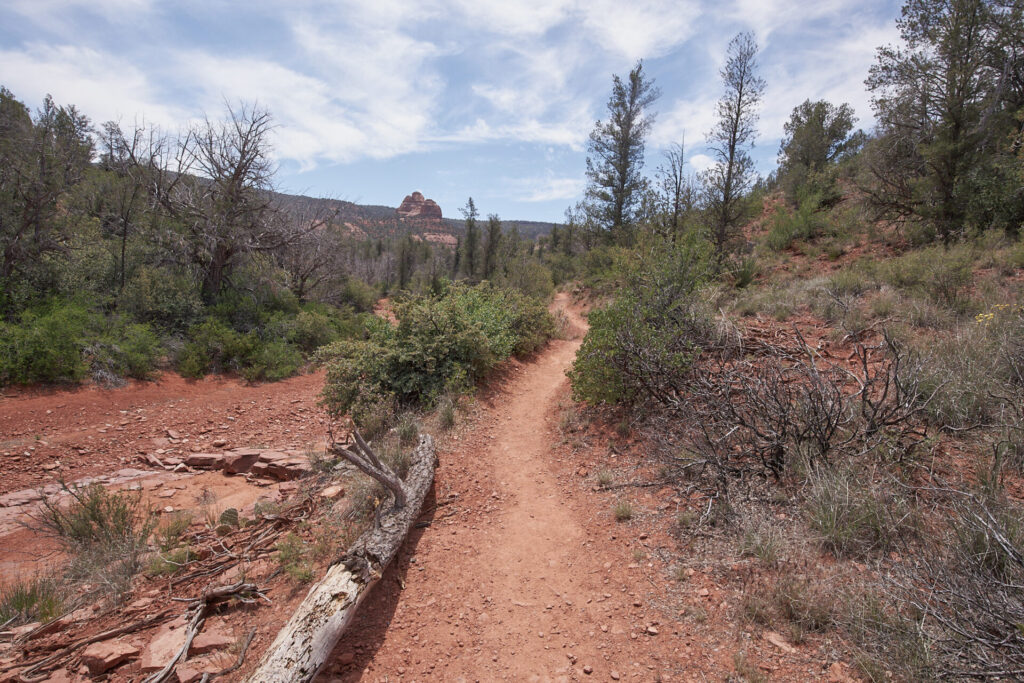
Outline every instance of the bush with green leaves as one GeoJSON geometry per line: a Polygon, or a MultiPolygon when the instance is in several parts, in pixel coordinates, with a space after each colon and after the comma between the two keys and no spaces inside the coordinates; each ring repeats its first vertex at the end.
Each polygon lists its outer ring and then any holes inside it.
{"type": "Polygon", "coordinates": [[[183,376],[195,378],[201,377],[211,372],[238,371],[245,365],[246,361],[258,345],[258,337],[252,333],[240,333],[223,321],[214,317],[210,317],[189,330],[189,339],[178,359],[178,369],[183,376]]]}
{"type": "Polygon", "coordinates": [[[148,325],[139,323],[126,323],[115,316],[105,317],[73,302],[54,302],[46,306],[24,311],[16,322],[0,323],[0,385],[10,383],[24,384],[44,382],[78,382],[90,375],[114,383],[126,376],[147,379],[155,369],[163,352],[161,341],[148,325]]]}
{"type": "Polygon", "coordinates": [[[165,332],[179,332],[187,329],[201,318],[203,307],[196,285],[185,275],[168,268],[143,266],[137,269],[118,297],[118,309],[136,321],[148,323],[165,332]]]}
{"type": "Polygon", "coordinates": [[[250,382],[263,381],[273,382],[281,380],[296,374],[305,361],[300,349],[284,341],[270,341],[256,345],[252,354],[245,361],[245,366],[241,371],[242,376],[250,382]]]}
{"type": "Polygon", "coordinates": [[[664,400],[681,394],[686,373],[705,345],[713,340],[714,328],[699,296],[700,287],[711,278],[712,266],[710,252],[703,243],[692,242],[676,247],[664,247],[636,266],[617,296],[609,306],[593,311],[589,316],[590,327],[569,373],[575,400],[597,403],[633,403],[646,398],[664,400]]]}
{"type": "Polygon", "coordinates": [[[57,498],[44,499],[41,509],[33,519],[43,531],[56,537],[72,560],[65,573],[68,578],[92,589],[103,591],[115,598],[119,597],[129,588],[132,578],[142,567],[142,559],[147,547],[148,540],[156,527],[156,518],[151,509],[145,505],[140,494],[122,491],[109,491],[98,483],[87,487],[65,486],[64,491],[71,499],[66,503],[57,498]]]}
{"type": "Polygon", "coordinates": [[[554,331],[554,324],[544,305],[517,292],[483,283],[474,287],[459,284],[451,285],[439,296],[412,296],[395,304],[396,326],[376,317],[366,321],[365,339],[339,341],[322,349],[318,357],[327,362],[328,375],[323,395],[324,405],[338,418],[348,413],[363,430],[372,422],[379,422],[398,406],[419,407],[432,405],[447,392],[464,390],[483,378],[500,363],[514,355],[530,354],[544,344],[554,331]]]}
{"type": "Polygon", "coordinates": [[[909,252],[898,258],[890,260],[878,266],[879,278],[898,288],[917,292],[925,295],[942,306],[955,307],[961,303],[964,291],[972,281],[975,256],[968,244],[951,247],[934,246],[909,252]]]}
{"type": "Polygon", "coordinates": [[[817,236],[824,232],[827,226],[827,214],[821,209],[821,197],[817,195],[802,197],[794,209],[780,205],[772,217],[770,229],[766,239],[767,246],[774,251],[780,251],[789,247],[796,240],[806,240],[817,236]]]}
{"type": "Polygon", "coordinates": [[[86,345],[85,352],[94,379],[107,384],[120,384],[121,377],[132,377],[138,379],[150,379],[155,371],[163,353],[163,347],[160,339],[147,324],[135,323],[116,327],[111,332],[86,345]]]}
{"type": "Polygon", "coordinates": [[[362,315],[356,315],[349,309],[338,309],[322,304],[311,303],[300,305],[289,294],[266,291],[250,297],[230,295],[209,308],[210,314],[201,322],[188,330],[185,344],[177,356],[177,370],[186,377],[197,378],[213,372],[237,372],[250,381],[277,381],[295,374],[318,348],[337,340],[360,335],[362,315]]]}
{"type": "Polygon", "coordinates": [[[91,328],[95,326],[94,318],[84,307],[73,304],[56,304],[45,308],[25,310],[16,323],[0,323],[0,383],[26,384],[36,382],[76,382],[86,378],[89,368],[83,356],[83,342],[91,328]]]}

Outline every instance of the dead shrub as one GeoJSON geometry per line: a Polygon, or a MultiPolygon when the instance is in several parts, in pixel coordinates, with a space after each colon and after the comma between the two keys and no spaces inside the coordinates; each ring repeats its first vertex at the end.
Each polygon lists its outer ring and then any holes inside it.
{"type": "Polygon", "coordinates": [[[893,591],[904,612],[912,614],[927,634],[931,668],[936,677],[944,679],[984,678],[1009,680],[1024,677],[1024,590],[1024,527],[1021,508],[1003,499],[956,492],[952,505],[952,520],[945,538],[915,563],[901,565],[893,580],[893,591]]]}

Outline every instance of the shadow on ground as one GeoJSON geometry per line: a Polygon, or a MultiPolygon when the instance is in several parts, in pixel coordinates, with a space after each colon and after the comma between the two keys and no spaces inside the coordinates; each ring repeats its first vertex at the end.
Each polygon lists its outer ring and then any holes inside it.
{"type": "Polygon", "coordinates": [[[322,672],[315,680],[322,683],[328,681],[357,681],[362,678],[364,670],[379,649],[391,624],[409,569],[413,564],[410,560],[415,554],[418,543],[429,526],[433,522],[437,507],[435,483],[427,493],[420,517],[393,561],[361,606],[350,627],[334,649],[322,672]]]}

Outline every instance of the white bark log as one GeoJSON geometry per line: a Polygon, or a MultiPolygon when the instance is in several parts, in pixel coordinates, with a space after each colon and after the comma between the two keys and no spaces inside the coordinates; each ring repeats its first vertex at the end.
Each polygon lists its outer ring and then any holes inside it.
{"type": "Polygon", "coordinates": [[[248,680],[253,683],[277,683],[312,680],[322,667],[354,616],[361,602],[379,579],[401,545],[418,516],[424,499],[433,482],[436,460],[433,441],[429,435],[421,435],[419,444],[413,453],[409,473],[402,485],[406,495],[407,504],[401,507],[394,506],[379,515],[374,527],[359,538],[346,555],[330,567],[322,580],[312,587],[289,621],[282,629],[248,680]]]}

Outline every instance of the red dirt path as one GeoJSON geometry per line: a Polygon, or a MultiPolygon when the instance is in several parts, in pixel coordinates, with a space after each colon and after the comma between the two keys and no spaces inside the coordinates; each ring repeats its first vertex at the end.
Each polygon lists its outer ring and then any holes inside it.
{"type": "MultiPolygon", "coordinates": [[[[689,639],[680,637],[657,604],[660,596],[651,583],[639,582],[628,555],[630,528],[598,522],[571,466],[555,461],[557,405],[568,382],[564,374],[575,356],[584,323],[561,294],[555,304],[566,308],[577,330],[572,341],[554,341],[536,360],[513,369],[509,378],[486,399],[476,427],[465,442],[452,444],[455,452],[441,452],[435,491],[439,505],[429,529],[416,533],[356,619],[353,629],[342,639],[322,680],[501,680],[532,681],[593,679],[684,680],[680,673],[690,650],[689,639]]],[[[718,659],[730,661],[731,651],[706,654],[705,669],[728,669],[713,662],[718,659]]]]}

